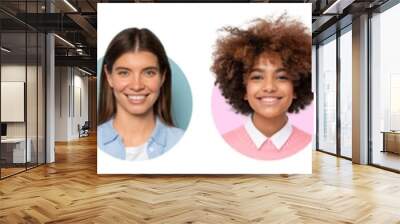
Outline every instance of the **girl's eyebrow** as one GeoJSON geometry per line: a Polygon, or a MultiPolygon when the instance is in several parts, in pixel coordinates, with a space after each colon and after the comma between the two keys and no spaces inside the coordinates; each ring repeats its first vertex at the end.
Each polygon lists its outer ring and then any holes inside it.
{"type": "MultiPolygon", "coordinates": [[[[264,72],[265,70],[265,69],[257,67],[253,68],[250,70],[250,74],[252,72],[264,72]]],[[[277,68],[274,72],[275,73],[284,72],[288,71],[283,67],[279,67],[281,68],[277,68]]]]}
{"type": "Polygon", "coordinates": [[[286,72],[287,70],[285,68],[281,67],[277,69],[276,68],[275,73],[283,72],[286,72]]]}
{"type": "Polygon", "coordinates": [[[252,68],[249,72],[251,73],[252,72],[262,72],[265,70],[257,67],[256,68],[252,68]]]}

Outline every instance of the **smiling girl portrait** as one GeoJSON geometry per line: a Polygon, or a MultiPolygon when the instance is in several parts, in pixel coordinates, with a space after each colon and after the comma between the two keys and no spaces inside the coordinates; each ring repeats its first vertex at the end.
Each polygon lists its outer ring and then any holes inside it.
{"type": "Polygon", "coordinates": [[[249,116],[245,124],[224,134],[224,139],[236,150],[249,157],[261,160],[272,160],[281,159],[292,155],[304,149],[311,141],[311,135],[303,131],[298,127],[291,125],[288,119],[288,113],[297,113],[311,103],[313,98],[311,87],[311,35],[303,24],[284,15],[276,19],[258,19],[252,22],[247,28],[231,27],[222,28],[226,35],[217,40],[214,56],[214,62],[211,69],[216,76],[216,83],[227,103],[232,107],[235,112],[249,116]]]}
{"type": "Polygon", "coordinates": [[[129,28],[122,31],[113,38],[106,51],[101,69],[99,109],[98,147],[103,151],[116,158],[131,161],[141,161],[155,158],[165,153],[180,140],[183,134],[183,130],[175,127],[171,111],[171,70],[165,50],[159,39],[148,29],[129,28]]]}

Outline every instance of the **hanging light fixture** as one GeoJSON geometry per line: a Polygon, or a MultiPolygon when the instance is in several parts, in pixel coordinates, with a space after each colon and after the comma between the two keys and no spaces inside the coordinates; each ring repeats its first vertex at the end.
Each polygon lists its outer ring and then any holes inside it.
{"type": "Polygon", "coordinates": [[[3,51],[7,53],[10,53],[11,51],[11,50],[4,47],[1,47],[1,49],[0,47],[1,51],[3,51]]]}

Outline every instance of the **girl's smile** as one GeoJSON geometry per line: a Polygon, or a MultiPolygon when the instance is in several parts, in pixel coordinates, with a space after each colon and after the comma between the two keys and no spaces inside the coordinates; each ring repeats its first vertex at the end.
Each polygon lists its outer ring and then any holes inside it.
{"type": "Polygon", "coordinates": [[[271,53],[263,53],[257,59],[249,74],[246,75],[245,79],[246,93],[244,99],[247,100],[250,106],[254,111],[255,116],[260,116],[267,119],[286,118],[286,114],[294,98],[294,91],[293,84],[289,76],[283,66],[282,61],[279,56],[271,53]]]}

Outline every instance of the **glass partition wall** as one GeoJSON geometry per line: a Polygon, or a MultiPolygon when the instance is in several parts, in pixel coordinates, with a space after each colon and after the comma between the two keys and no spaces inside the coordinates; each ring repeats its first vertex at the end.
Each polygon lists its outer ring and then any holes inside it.
{"type": "Polygon", "coordinates": [[[351,24],[318,44],[317,53],[317,83],[318,93],[317,98],[318,102],[317,107],[317,123],[318,127],[317,140],[317,149],[321,151],[349,159],[351,159],[352,155],[352,88],[352,32],[351,24]]]}
{"type": "MultiPolygon", "coordinates": [[[[7,176],[25,170],[26,168],[26,159],[31,157],[30,152],[25,149],[31,145],[26,143],[26,121],[25,114],[26,84],[27,65],[26,67],[26,33],[21,32],[19,33],[2,33],[1,38],[2,46],[6,46],[9,52],[3,50],[1,59],[1,121],[2,129],[1,150],[2,168],[1,173],[2,177],[7,176]]],[[[27,162],[30,162],[29,158],[27,162]]]]}
{"type": "MultiPolygon", "coordinates": [[[[45,35],[34,28],[24,23],[16,18],[22,14],[13,15],[4,11],[0,11],[0,38],[1,54],[0,59],[1,103],[0,107],[1,129],[2,134],[0,148],[0,177],[1,179],[37,166],[45,162],[45,48],[45,35]]],[[[38,1],[32,2],[20,1],[17,8],[23,12],[28,12],[33,13],[39,11],[38,1]]]]}
{"type": "Polygon", "coordinates": [[[400,51],[400,34],[395,27],[397,27],[400,20],[400,4],[398,4],[381,13],[374,14],[371,19],[371,81],[370,86],[371,90],[370,105],[370,137],[372,142],[370,152],[370,162],[374,165],[398,171],[400,171],[400,102],[399,98],[400,94],[400,64],[398,60],[398,54],[400,51]]]}
{"type": "Polygon", "coordinates": [[[337,77],[336,70],[336,34],[319,44],[317,52],[318,56],[318,84],[317,82],[318,90],[318,94],[317,98],[318,102],[318,149],[329,153],[336,154],[336,135],[337,131],[336,126],[336,78],[337,77]]]}
{"type": "MultiPolygon", "coordinates": [[[[374,11],[369,18],[368,46],[369,56],[368,64],[369,78],[368,112],[369,142],[368,163],[376,166],[394,171],[400,172],[400,99],[400,65],[398,59],[400,33],[395,28],[400,20],[400,5],[395,1],[388,1],[374,11]]],[[[317,111],[318,128],[317,149],[326,152],[349,159],[352,158],[352,58],[352,28],[350,24],[329,38],[317,44],[317,83],[318,93],[317,98],[318,102],[317,111]]]]}

